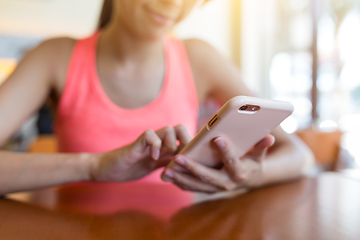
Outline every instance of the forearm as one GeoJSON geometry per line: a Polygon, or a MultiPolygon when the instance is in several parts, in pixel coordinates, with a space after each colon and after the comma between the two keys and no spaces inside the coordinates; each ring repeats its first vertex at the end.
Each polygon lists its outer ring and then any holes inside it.
{"type": "Polygon", "coordinates": [[[0,195],[13,192],[28,190],[81,181],[86,181],[90,179],[90,167],[92,159],[92,155],[88,154],[40,154],[16,153],[0,151],[0,195]]]}
{"type": "Polygon", "coordinates": [[[266,157],[263,162],[263,176],[262,185],[265,185],[297,178],[306,174],[306,173],[314,164],[314,157],[312,153],[308,147],[300,140],[293,136],[291,140],[279,147],[269,154],[266,157]]]}

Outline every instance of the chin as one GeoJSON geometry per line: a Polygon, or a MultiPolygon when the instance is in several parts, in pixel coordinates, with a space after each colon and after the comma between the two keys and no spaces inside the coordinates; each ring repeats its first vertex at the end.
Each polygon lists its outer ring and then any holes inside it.
{"type": "Polygon", "coordinates": [[[148,40],[157,40],[162,39],[163,36],[167,34],[171,30],[167,29],[153,29],[150,31],[143,31],[138,35],[141,37],[148,40]]]}

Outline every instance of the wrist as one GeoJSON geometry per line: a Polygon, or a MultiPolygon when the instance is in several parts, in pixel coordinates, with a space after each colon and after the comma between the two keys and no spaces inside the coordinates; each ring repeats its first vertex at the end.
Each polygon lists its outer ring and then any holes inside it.
{"type": "Polygon", "coordinates": [[[96,169],[99,161],[99,154],[81,153],[82,154],[78,154],[78,160],[77,160],[79,164],[79,175],[81,179],[80,181],[94,181],[94,169],[96,169]]]}

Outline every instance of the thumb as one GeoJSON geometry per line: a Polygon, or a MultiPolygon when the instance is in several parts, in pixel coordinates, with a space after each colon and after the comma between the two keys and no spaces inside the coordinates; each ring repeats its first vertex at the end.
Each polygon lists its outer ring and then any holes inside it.
{"type": "Polygon", "coordinates": [[[272,146],[274,144],[275,140],[274,136],[269,134],[270,135],[268,135],[257,143],[248,154],[248,156],[253,157],[251,158],[257,161],[261,161],[264,156],[266,153],[268,148],[272,146]]]}

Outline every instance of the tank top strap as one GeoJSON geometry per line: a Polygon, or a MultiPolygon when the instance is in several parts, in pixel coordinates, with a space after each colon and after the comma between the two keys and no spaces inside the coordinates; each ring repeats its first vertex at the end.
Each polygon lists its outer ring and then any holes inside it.
{"type": "Polygon", "coordinates": [[[62,114],[67,112],[71,109],[76,109],[76,107],[81,107],[82,101],[80,100],[84,98],[83,93],[87,93],[89,89],[88,81],[92,79],[90,75],[91,75],[91,70],[93,66],[94,57],[96,57],[96,45],[100,34],[101,33],[97,32],[87,38],[81,39],[76,42],[74,47],[72,53],[71,57],[69,61],[65,82],[65,86],[62,93],[58,106],[57,114],[62,114]]]}
{"type": "Polygon", "coordinates": [[[59,103],[54,129],[58,137],[59,150],[63,152],[105,152],[131,143],[147,129],[157,130],[166,126],[174,126],[182,124],[186,127],[190,135],[194,136],[197,130],[198,106],[197,92],[186,50],[182,42],[169,36],[164,37],[165,62],[166,67],[163,86],[161,92],[155,100],[142,107],[134,109],[124,109],[112,102],[103,89],[97,72],[96,56],[99,33],[96,33],[88,38],[78,41],[75,45],[70,59],[65,87],[59,103]]]}

